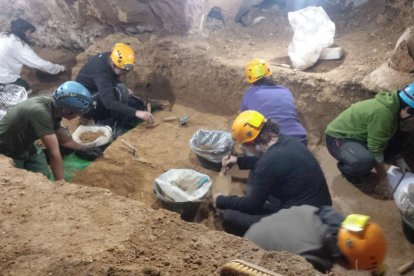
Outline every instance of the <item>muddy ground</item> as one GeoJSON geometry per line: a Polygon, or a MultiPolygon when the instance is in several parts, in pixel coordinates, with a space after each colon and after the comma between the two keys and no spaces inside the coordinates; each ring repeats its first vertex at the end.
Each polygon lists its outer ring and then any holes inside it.
{"type": "MultiPolygon", "coordinates": [[[[201,35],[182,37],[160,37],[154,34],[136,35],[137,66],[126,82],[141,96],[169,100],[173,108],[154,113],[158,126],[150,129],[142,124],[119,138],[108,147],[103,157],[75,176],[72,184],[52,184],[33,174],[27,174],[7,166],[1,170],[1,204],[0,223],[3,237],[0,241],[0,274],[14,275],[29,274],[102,274],[125,275],[129,274],[170,275],[214,275],[225,261],[236,257],[246,259],[287,275],[314,275],[310,268],[298,259],[279,252],[264,253],[246,241],[214,230],[220,230],[219,221],[205,205],[193,224],[184,223],[174,214],[163,210],[151,192],[155,177],[172,168],[190,168],[209,175],[214,181],[218,173],[202,168],[187,143],[199,128],[228,130],[238,109],[243,92],[247,85],[243,80],[245,63],[256,56],[271,61],[275,80],[291,89],[295,97],[299,114],[309,133],[310,147],[320,162],[327,179],[335,207],[344,214],[357,213],[367,214],[384,227],[389,248],[386,263],[392,276],[401,264],[413,259],[414,247],[403,238],[399,214],[393,201],[379,200],[369,194],[369,187],[363,191],[353,186],[340,176],[335,163],[324,147],[323,132],[328,122],[353,102],[372,97],[373,93],[362,85],[362,79],[391,56],[396,41],[411,21],[411,9],[404,14],[379,4],[375,5],[371,3],[349,13],[331,14],[337,26],[335,45],[345,48],[345,56],[342,60],[320,62],[305,72],[277,66],[282,63],[288,63],[287,48],[292,36],[286,14],[276,11],[272,13],[264,12],[266,19],[246,28],[230,22],[222,29],[206,28],[201,35]],[[163,117],[190,115],[188,126],[162,122],[163,117]],[[136,156],[132,156],[123,146],[122,139],[137,147],[136,156]]],[[[75,73],[90,53],[104,48],[123,37],[117,34],[94,45],[75,60],[76,53],[41,50],[49,58],[72,66],[75,73]]],[[[40,78],[31,71],[26,71],[37,95],[52,91],[54,85],[72,76],[69,69],[66,75],[50,78],[40,78]]],[[[246,173],[232,169],[234,183],[232,193],[243,194],[246,173]]],[[[347,273],[337,266],[334,271],[341,276],[347,273]]]]}

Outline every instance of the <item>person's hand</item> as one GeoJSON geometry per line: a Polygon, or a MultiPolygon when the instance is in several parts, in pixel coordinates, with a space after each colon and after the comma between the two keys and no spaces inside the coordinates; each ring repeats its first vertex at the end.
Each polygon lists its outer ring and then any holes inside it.
{"type": "Polygon", "coordinates": [[[80,149],[75,151],[75,154],[80,157],[87,160],[93,161],[102,156],[103,155],[103,151],[101,148],[97,147],[84,147],[80,149]]]}
{"type": "Polygon", "coordinates": [[[67,71],[67,67],[65,65],[61,65],[63,66],[63,68],[62,72],[66,72],[67,71]]]}
{"type": "Polygon", "coordinates": [[[237,163],[237,156],[230,155],[226,155],[228,156],[223,157],[222,162],[222,166],[226,168],[226,169],[230,169],[233,165],[237,163]]]}
{"type": "Polygon", "coordinates": [[[133,89],[132,91],[129,87],[128,90],[128,95],[131,96],[133,95],[133,89]]]}
{"type": "Polygon", "coordinates": [[[215,193],[217,194],[213,194],[212,197],[212,204],[215,209],[216,207],[216,201],[218,196],[223,195],[220,193],[215,193]]]}
{"type": "Polygon", "coordinates": [[[403,158],[399,158],[397,161],[398,166],[403,173],[410,172],[411,170],[411,169],[403,158]]]}
{"type": "Polygon", "coordinates": [[[148,112],[144,111],[136,111],[135,117],[139,118],[143,120],[147,123],[149,124],[153,124],[154,123],[154,119],[152,114],[148,112]]]}
{"type": "Polygon", "coordinates": [[[388,178],[386,177],[381,177],[380,176],[379,181],[376,186],[374,191],[376,195],[377,195],[382,199],[391,199],[393,195],[392,194],[392,190],[389,184],[388,178]]]}

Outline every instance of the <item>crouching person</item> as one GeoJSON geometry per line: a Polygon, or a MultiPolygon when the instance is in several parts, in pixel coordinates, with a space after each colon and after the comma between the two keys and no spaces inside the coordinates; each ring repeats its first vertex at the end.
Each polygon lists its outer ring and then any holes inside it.
{"type": "MultiPolygon", "coordinates": [[[[400,124],[407,120],[411,121],[414,111],[414,84],[410,84],[403,89],[396,92],[382,92],[377,94],[375,98],[358,102],[352,105],[336,117],[326,128],[326,141],[327,147],[331,155],[338,161],[337,166],[342,175],[350,182],[354,184],[359,184],[363,183],[366,177],[370,175],[374,168],[378,177],[378,181],[375,189],[375,193],[384,199],[388,199],[392,197],[390,185],[389,185],[386,171],[384,153],[389,145],[400,124]]],[[[400,152],[395,152],[392,154],[397,154],[400,152]]]]}
{"type": "Polygon", "coordinates": [[[99,152],[99,150],[94,148],[85,148],[76,142],[65,132],[60,123],[62,118],[71,119],[90,110],[92,102],[91,93],[82,85],[73,81],[67,81],[58,87],[54,92],[52,97],[41,96],[31,98],[26,101],[21,103],[10,109],[4,118],[0,122],[0,153],[14,159],[16,167],[25,169],[35,172],[40,172],[49,177],[50,175],[48,164],[43,151],[33,143],[40,138],[46,148],[49,156],[51,170],[54,176],[55,180],[61,180],[64,176],[63,162],[59,147],[59,145],[73,150],[82,151],[95,151],[99,152]]]}
{"type": "Polygon", "coordinates": [[[222,165],[228,168],[237,163],[240,169],[251,169],[247,187],[247,195],[243,197],[213,194],[213,204],[219,209],[223,210],[225,231],[238,235],[243,235],[250,226],[264,217],[277,212],[281,209],[307,204],[318,207],[332,204],[331,198],[324,175],[316,159],[306,147],[295,138],[279,134],[279,127],[274,121],[267,120],[260,112],[249,110],[239,114],[232,126],[233,139],[242,145],[244,151],[250,152],[252,156],[232,156],[223,158],[222,165]]]}
{"type": "Polygon", "coordinates": [[[317,207],[305,205],[289,208],[262,219],[248,230],[244,237],[252,241],[265,250],[280,251],[287,251],[302,256],[318,270],[324,273],[329,271],[336,262],[348,269],[365,270],[371,271],[375,275],[381,275],[383,271],[383,263],[386,252],[386,242],[381,227],[375,223],[369,222],[368,217],[359,215],[350,215],[344,220],[342,215],[328,206],[317,207]],[[364,222],[360,225],[355,225],[355,219],[364,222]]]}

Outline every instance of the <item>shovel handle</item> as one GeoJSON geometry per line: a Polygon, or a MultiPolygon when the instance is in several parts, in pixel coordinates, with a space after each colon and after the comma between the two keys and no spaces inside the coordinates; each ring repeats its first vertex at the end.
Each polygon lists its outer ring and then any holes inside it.
{"type": "Polygon", "coordinates": [[[162,120],[165,122],[171,122],[176,120],[179,119],[177,116],[172,116],[174,117],[166,117],[162,120]]]}
{"type": "Polygon", "coordinates": [[[410,261],[402,265],[398,268],[398,271],[400,274],[404,274],[411,270],[414,266],[414,260],[410,261]]]}

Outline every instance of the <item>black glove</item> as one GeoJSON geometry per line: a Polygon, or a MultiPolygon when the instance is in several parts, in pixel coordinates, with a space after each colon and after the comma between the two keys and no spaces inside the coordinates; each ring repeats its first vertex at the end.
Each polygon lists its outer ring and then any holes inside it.
{"type": "Polygon", "coordinates": [[[75,151],[75,154],[79,157],[90,161],[94,161],[95,160],[103,155],[103,150],[99,147],[88,147],[90,148],[86,148],[79,150],[75,151]]]}

